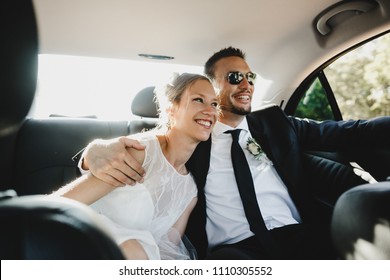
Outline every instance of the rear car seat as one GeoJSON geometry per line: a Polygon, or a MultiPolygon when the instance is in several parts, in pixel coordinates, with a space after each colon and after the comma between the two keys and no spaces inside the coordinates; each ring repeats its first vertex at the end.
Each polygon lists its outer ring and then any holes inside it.
{"type": "Polygon", "coordinates": [[[97,138],[104,139],[110,139],[115,137],[128,135],[151,129],[156,126],[158,116],[156,103],[154,101],[154,87],[148,87],[138,92],[132,103],[132,113],[139,118],[129,121],[109,121],[87,118],[78,118],[56,117],[44,119],[36,119],[30,118],[25,120],[18,133],[14,138],[15,142],[9,141],[8,145],[15,145],[13,157],[14,165],[12,182],[7,184],[17,191],[18,195],[41,194],[48,194],[75,179],[79,175],[77,165],[78,160],[72,160],[73,156],[86,147],[88,143],[97,138]]]}
{"type": "Polygon", "coordinates": [[[48,194],[75,179],[78,175],[77,162],[72,161],[72,156],[94,139],[99,138],[107,139],[128,134],[128,121],[106,121],[84,118],[75,119],[71,118],[50,118],[46,119],[27,119],[19,131],[16,142],[14,178],[13,182],[14,188],[19,195],[36,194],[48,194]]]}

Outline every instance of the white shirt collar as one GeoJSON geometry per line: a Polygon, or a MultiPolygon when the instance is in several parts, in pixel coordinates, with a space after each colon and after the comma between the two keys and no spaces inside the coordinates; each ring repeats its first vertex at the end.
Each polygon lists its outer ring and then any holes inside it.
{"type": "Polygon", "coordinates": [[[221,121],[217,121],[213,129],[213,135],[217,137],[222,134],[226,131],[228,130],[241,129],[247,131],[249,131],[248,123],[246,118],[244,118],[240,124],[236,127],[235,128],[220,122],[221,121]]]}

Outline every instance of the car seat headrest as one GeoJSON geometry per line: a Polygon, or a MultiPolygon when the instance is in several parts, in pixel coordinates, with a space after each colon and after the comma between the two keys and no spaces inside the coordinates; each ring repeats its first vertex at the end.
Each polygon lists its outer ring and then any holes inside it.
{"type": "Polygon", "coordinates": [[[56,260],[111,260],[123,260],[124,257],[120,249],[107,230],[104,223],[100,220],[97,214],[92,209],[81,203],[66,198],[58,197],[52,197],[44,195],[29,195],[25,196],[4,198],[0,200],[0,220],[3,227],[2,236],[0,243],[0,255],[1,259],[23,259],[56,260]]]}
{"type": "Polygon", "coordinates": [[[131,105],[131,110],[133,114],[141,117],[150,118],[157,118],[159,117],[158,110],[158,104],[155,97],[155,87],[153,86],[149,86],[139,91],[134,98],[131,105]]]}
{"type": "Polygon", "coordinates": [[[9,134],[17,129],[30,110],[31,105],[34,98],[36,88],[38,65],[38,40],[36,20],[32,1],[15,0],[5,2],[1,4],[0,13],[0,32],[2,39],[0,54],[1,99],[0,104],[0,136],[9,134]]]}
{"type": "Polygon", "coordinates": [[[390,181],[385,181],[372,184],[366,184],[355,187],[342,194],[338,200],[335,206],[332,219],[331,233],[336,248],[343,257],[353,253],[357,249],[359,252],[363,248],[357,242],[359,239],[371,244],[369,252],[371,257],[384,256],[388,260],[390,257],[390,247],[382,244],[390,244],[390,203],[390,181]],[[373,254],[376,251],[379,255],[373,254]],[[380,250],[374,249],[375,247],[380,250]]]}

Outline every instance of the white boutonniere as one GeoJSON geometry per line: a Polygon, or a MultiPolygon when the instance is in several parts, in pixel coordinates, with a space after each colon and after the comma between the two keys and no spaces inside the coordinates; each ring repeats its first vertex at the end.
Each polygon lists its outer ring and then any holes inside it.
{"type": "Polygon", "coordinates": [[[254,138],[250,137],[247,140],[247,150],[254,156],[256,160],[260,160],[261,157],[264,152],[260,145],[258,144],[254,138]]]}

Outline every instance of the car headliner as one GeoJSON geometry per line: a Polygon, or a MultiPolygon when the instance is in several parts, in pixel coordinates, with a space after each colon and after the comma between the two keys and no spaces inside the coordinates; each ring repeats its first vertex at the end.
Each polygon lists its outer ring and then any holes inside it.
{"type": "Polygon", "coordinates": [[[230,46],[239,47],[247,53],[247,60],[251,67],[264,78],[273,81],[269,89],[261,93],[262,97],[276,103],[288,97],[307,75],[337,54],[363,40],[390,29],[390,0],[378,0],[381,8],[368,13],[344,19],[342,25],[335,28],[326,36],[321,36],[315,28],[315,19],[323,10],[340,1],[334,0],[211,0],[164,0],[80,0],[76,1],[62,0],[33,0],[36,10],[40,44],[40,54],[58,54],[142,60],[139,53],[173,56],[172,64],[202,65],[212,53],[224,47],[230,46]]]}

